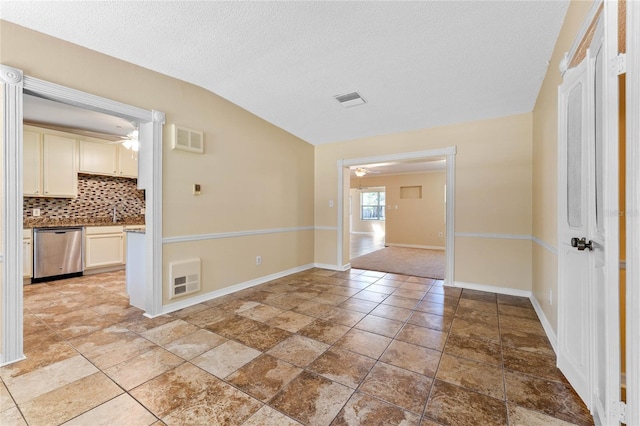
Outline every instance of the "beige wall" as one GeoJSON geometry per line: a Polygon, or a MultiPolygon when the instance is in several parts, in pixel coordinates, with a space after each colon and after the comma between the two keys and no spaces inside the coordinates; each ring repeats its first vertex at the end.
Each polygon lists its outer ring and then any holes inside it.
{"type": "MultiPolygon", "coordinates": [[[[568,51],[591,6],[591,2],[581,1],[572,1],[567,12],[563,26],[557,42],[533,112],[533,236],[549,246],[557,249],[557,101],[557,90],[562,81],[558,66],[564,54],[568,51]]],[[[533,269],[533,293],[540,304],[553,329],[557,332],[557,254],[538,244],[534,244],[533,269]]]]}
{"type": "MultiPolygon", "coordinates": [[[[436,172],[383,176],[366,176],[362,178],[352,178],[350,187],[377,187],[384,186],[386,190],[386,232],[385,243],[390,244],[435,247],[445,248],[445,214],[444,191],[446,180],[445,172],[436,172]],[[400,199],[400,189],[404,186],[420,186],[422,190],[422,199],[400,199]],[[444,236],[439,237],[440,231],[444,236]]],[[[358,222],[365,224],[372,221],[360,221],[359,210],[354,210],[354,229],[361,229],[358,222]]],[[[356,204],[359,208],[359,196],[356,204]]]]}
{"type": "MultiPolygon", "coordinates": [[[[283,228],[313,226],[314,156],[313,146],[257,117],[207,90],[33,31],[3,21],[0,30],[1,63],[23,70],[28,75],[146,109],[160,110],[166,113],[163,158],[163,237],[171,237],[283,228]],[[172,123],[204,131],[205,155],[170,150],[169,130],[172,123]],[[196,183],[201,185],[203,195],[193,196],[191,186],[196,183]]],[[[202,292],[208,292],[313,262],[313,231],[303,231],[164,245],[163,256],[165,289],[169,262],[198,256],[203,259],[202,292]],[[260,267],[255,266],[256,255],[261,255],[264,261],[260,267]]]]}
{"type": "MultiPolygon", "coordinates": [[[[339,196],[337,160],[350,159],[419,151],[456,146],[456,193],[455,230],[459,232],[502,235],[508,237],[531,234],[532,181],[532,115],[528,113],[518,115],[342,142],[315,146],[315,224],[323,229],[316,229],[315,254],[316,263],[337,265],[337,234],[338,218],[336,207],[329,207],[329,200],[337,200],[339,196]]],[[[531,248],[531,241],[488,238],[483,237],[455,238],[455,279],[468,282],[510,288],[531,289],[531,255],[525,255],[531,248]],[[482,255],[500,268],[477,270],[475,246],[487,244],[487,249],[482,249],[482,255]],[[515,243],[518,247],[517,253],[526,253],[521,256],[512,253],[505,262],[503,257],[515,243]]],[[[348,249],[342,259],[344,265],[348,262],[348,249]]]]}

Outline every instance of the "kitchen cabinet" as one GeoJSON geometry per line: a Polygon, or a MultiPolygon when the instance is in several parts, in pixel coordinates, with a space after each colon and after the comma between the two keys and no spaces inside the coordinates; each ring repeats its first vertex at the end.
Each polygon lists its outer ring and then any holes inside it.
{"type": "Polygon", "coordinates": [[[32,244],[32,229],[23,229],[23,279],[28,279],[32,277],[33,263],[32,257],[33,253],[32,244]]]}
{"type": "Polygon", "coordinates": [[[77,197],[78,184],[77,175],[77,141],[74,139],[45,133],[43,139],[43,188],[45,197],[58,197],[73,198],[77,197]]]}
{"type": "Polygon", "coordinates": [[[34,131],[24,131],[23,138],[23,194],[26,196],[38,196],[42,195],[42,168],[41,164],[42,156],[42,134],[34,131]]]}
{"type": "Polygon", "coordinates": [[[85,269],[121,266],[125,264],[124,251],[125,244],[123,226],[99,226],[95,227],[85,227],[85,269]]]}
{"type": "Polygon", "coordinates": [[[127,149],[122,146],[119,146],[118,153],[119,153],[118,157],[119,173],[120,176],[125,177],[137,178],[138,174],[138,153],[131,150],[127,149]]]}
{"type": "Polygon", "coordinates": [[[75,198],[77,194],[77,142],[75,138],[46,132],[42,129],[26,125],[23,135],[23,167],[24,171],[23,184],[23,195],[33,197],[46,197],[75,198]]]}
{"type": "Polygon", "coordinates": [[[95,143],[84,141],[80,141],[80,152],[79,171],[85,173],[111,175],[117,174],[118,164],[118,148],[115,144],[101,143],[95,143]]]}
{"type": "Polygon", "coordinates": [[[79,171],[83,173],[136,178],[138,165],[137,154],[132,151],[125,148],[120,144],[108,141],[98,142],[93,142],[80,140],[80,152],[79,171]]]}

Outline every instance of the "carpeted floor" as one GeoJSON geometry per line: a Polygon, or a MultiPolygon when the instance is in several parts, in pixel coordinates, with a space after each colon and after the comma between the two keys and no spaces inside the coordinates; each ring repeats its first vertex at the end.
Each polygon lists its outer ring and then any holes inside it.
{"type": "Polygon", "coordinates": [[[445,259],[445,252],[441,250],[434,250],[410,248],[398,247],[387,247],[362,256],[352,259],[351,264],[352,268],[371,270],[438,279],[444,279],[445,259]]]}

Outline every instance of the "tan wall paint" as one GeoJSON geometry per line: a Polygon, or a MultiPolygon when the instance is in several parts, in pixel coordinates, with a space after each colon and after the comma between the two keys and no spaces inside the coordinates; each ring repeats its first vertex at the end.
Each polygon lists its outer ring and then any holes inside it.
{"type": "MultiPolygon", "coordinates": [[[[207,90],[33,31],[2,21],[0,28],[0,47],[2,64],[23,70],[25,74],[146,109],[160,110],[166,113],[163,158],[163,237],[171,237],[226,232],[310,226],[314,223],[313,210],[314,151],[313,146],[259,118],[207,90]],[[170,150],[170,123],[204,131],[205,155],[170,150]],[[202,196],[192,196],[192,186],[195,182],[202,186],[202,196]]],[[[313,263],[313,231],[300,231],[280,237],[273,235],[236,238],[165,245],[163,250],[164,278],[166,286],[168,262],[190,258],[194,253],[203,258],[203,292],[211,291],[290,268],[313,263]],[[255,255],[263,255],[262,268],[255,267],[255,255]]]]}
{"type": "MultiPolygon", "coordinates": [[[[559,64],[565,52],[569,50],[591,6],[592,2],[578,1],[571,1],[544,80],[533,113],[533,236],[553,247],[557,247],[557,113],[557,91],[562,79],[559,69],[559,64]]],[[[557,332],[557,255],[535,244],[533,263],[533,293],[540,304],[553,329],[557,332]],[[553,294],[553,304],[550,303],[549,292],[553,294]],[[546,251],[543,255],[541,250],[546,251]]]]}
{"type": "MultiPolygon", "coordinates": [[[[531,235],[532,162],[531,151],[531,113],[387,135],[316,146],[315,167],[315,210],[316,226],[337,227],[337,211],[327,205],[329,200],[338,200],[338,189],[337,160],[349,159],[419,151],[456,146],[456,232],[465,232],[531,235]]],[[[531,271],[531,256],[523,258],[515,264],[504,263],[498,271],[476,271],[475,253],[471,250],[466,250],[460,238],[456,238],[456,277],[460,273],[473,283],[515,288],[522,287],[530,289],[531,271]],[[511,282],[515,272],[523,274],[517,283],[511,282]]],[[[336,231],[318,230],[316,234],[316,262],[335,265],[337,256],[336,231]]],[[[492,250],[499,246],[510,246],[509,240],[497,240],[488,243],[492,250]]],[[[505,252],[499,249],[492,253],[487,249],[484,253],[496,259],[505,252]]],[[[348,262],[348,249],[343,256],[348,262]]],[[[532,244],[529,240],[517,244],[532,244]]]]}
{"type": "MultiPolygon", "coordinates": [[[[445,242],[445,214],[444,191],[446,180],[445,172],[432,172],[411,174],[383,176],[375,176],[351,179],[351,188],[361,185],[365,187],[377,187],[384,186],[386,190],[386,229],[385,244],[395,244],[440,247],[444,248],[445,242]],[[400,190],[401,186],[420,186],[422,190],[422,199],[400,199],[400,190]],[[438,236],[439,231],[443,233],[443,237],[438,236]]],[[[359,196],[358,198],[358,210],[354,210],[354,229],[363,222],[366,224],[372,221],[361,221],[359,213],[359,196]]]]}

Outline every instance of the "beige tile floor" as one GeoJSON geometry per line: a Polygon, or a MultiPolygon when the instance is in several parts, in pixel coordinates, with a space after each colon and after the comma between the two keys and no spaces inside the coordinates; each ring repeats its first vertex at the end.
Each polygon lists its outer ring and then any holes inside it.
{"type": "Polygon", "coordinates": [[[379,236],[360,234],[350,234],[350,258],[352,259],[367,254],[385,247],[385,239],[384,235],[379,236]]]}
{"type": "Polygon", "coordinates": [[[593,424],[591,416],[555,365],[555,355],[528,299],[445,287],[441,281],[361,270],[342,272],[313,269],[150,320],[128,304],[122,271],[25,287],[25,360],[0,368],[0,425],[148,425],[152,424],[237,425],[438,425],[506,425],[593,424]]]}

